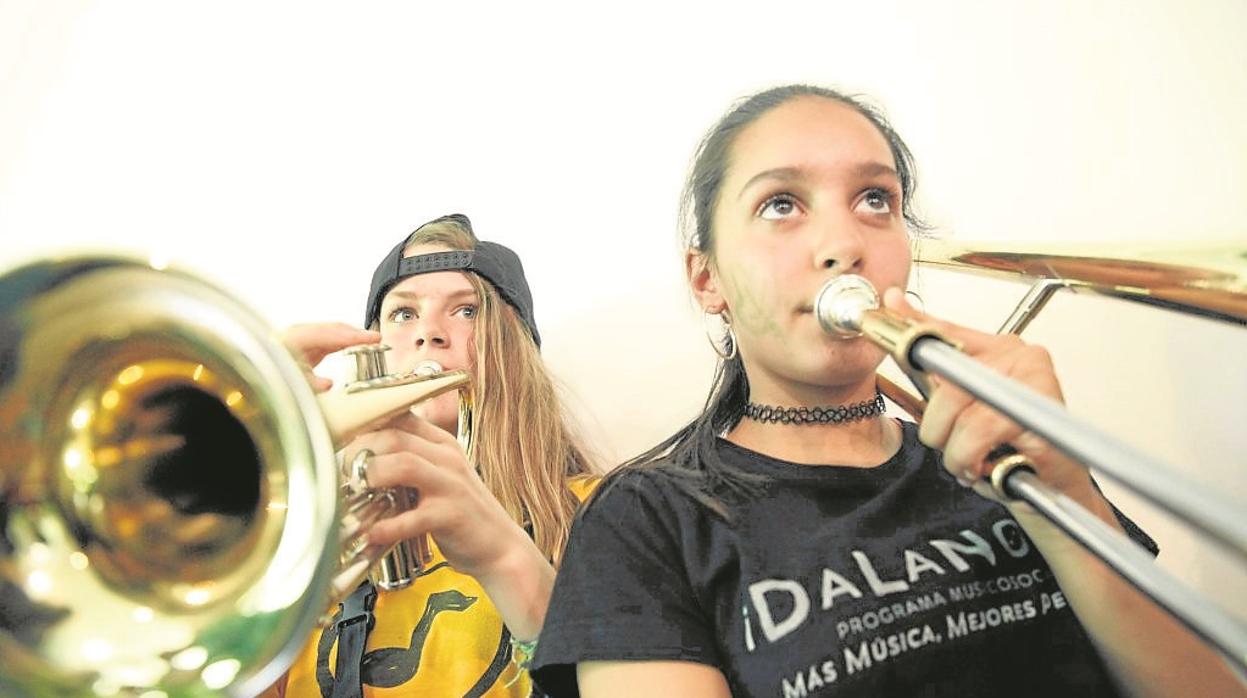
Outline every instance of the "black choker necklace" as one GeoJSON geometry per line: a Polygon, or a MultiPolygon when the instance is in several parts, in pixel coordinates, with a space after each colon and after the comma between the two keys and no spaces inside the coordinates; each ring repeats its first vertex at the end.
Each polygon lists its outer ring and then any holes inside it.
{"type": "Polygon", "coordinates": [[[837,424],[867,419],[882,415],[885,411],[885,405],[882,395],[877,394],[873,399],[850,405],[823,407],[791,407],[783,408],[775,406],[761,405],[751,402],[747,403],[744,410],[745,417],[759,422],[793,424],[837,424]]]}

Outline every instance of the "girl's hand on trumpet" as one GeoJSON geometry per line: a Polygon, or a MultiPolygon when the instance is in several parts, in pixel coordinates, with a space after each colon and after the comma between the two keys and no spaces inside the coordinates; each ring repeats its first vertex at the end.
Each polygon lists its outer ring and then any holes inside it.
{"type": "Polygon", "coordinates": [[[406,413],[377,430],[358,437],[346,448],[346,463],[363,447],[373,451],[366,474],[369,488],[408,487],[418,491],[417,506],[375,524],[368,533],[368,544],[381,547],[428,533],[453,568],[476,579],[493,601],[513,635],[522,640],[535,638],[540,630],[554,579],[554,568],[526,532],[510,517],[468,461],[456,438],[426,419],[406,413]]]}
{"type": "MultiPolygon", "coordinates": [[[[927,445],[942,450],[944,467],[960,482],[991,498],[995,496],[988,482],[992,465],[987,458],[990,452],[1002,444],[1009,444],[1033,462],[1039,477],[1048,484],[1093,510],[1108,509],[1105,502],[1092,483],[1086,468],[1052,447],[1049,443],[958,387],[935,376],[929,376],[932,389],[920,426],[920,438],[927,445]]],[[[1063,403],[1063,396],[1050,355],[1043,347],[1027,343],[1017,336],[984,333],[931,317],[909,306],[901,289],[889,288],[883,296],[884,306],[908,319],[933,326],[951,341],[958,343],[964,353],[1000,374],[1025,385],[1038,393],[1063,403]]]]}
{"type": "Polygon", "coordinates": [[[381,332],[361,329],[345,323],[337,322],[296,324],[286,329],[281,335],[281,340],[296,358],[300,360],[310,384],[316,392],[323,392],[332,387],[333,381],[329,378],[316,375],[313,370],[328,355],[351,346],[362,344],[375,344],[381,341],[381,332]]]}
{"type": "Polygon", "coordinates": [[[544,560],[526,533],[509,516],[468,461],[456,438],[420,416],[408,413],[391,420],[385,427],[358,437],[346,450],[347,463],[361,449],[366,448],[374,453],[367,470],[368,485],[372,488],[408,487],[419,491],[416,507],[375,524],[368,534],[369,544],[385,546],[424,534],[431,535],[448,562],[457,570],[482,580],[503,573],[517,550],[520,556],[544,560]]]}

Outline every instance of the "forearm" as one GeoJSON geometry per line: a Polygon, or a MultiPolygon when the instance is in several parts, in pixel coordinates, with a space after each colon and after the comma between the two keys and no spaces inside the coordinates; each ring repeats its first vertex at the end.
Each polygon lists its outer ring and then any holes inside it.
{"type": "MultiPolygon", "coordinates": [[[[1136,696],[1247,695],[1247,689],[1238,681],[1220,656],[1096,557],[1084,549],[1041,515],[1025,504],[1013,504],[1011,510],[1050,565],[1069,603],[1119,680],[1136,696]]],[[[1113,528],[1121,529],[1107,501],[1089,486],[1074,499],[1113,528]]]]}
{"type": "Polygon", "coordinates": [[[525,641],[535,639],[542,627],[552,591],[555,577],[555,570],[528,537],[521,532],[521,537],[498,562],[475,577],[482,586],[499,612],[505,624],[516,639],[525,641]]]}

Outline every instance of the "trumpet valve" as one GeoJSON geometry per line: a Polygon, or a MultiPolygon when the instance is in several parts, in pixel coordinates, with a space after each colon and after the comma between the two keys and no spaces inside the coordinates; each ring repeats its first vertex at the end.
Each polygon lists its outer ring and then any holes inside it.
{"type": "Polygon", "coordinates": [[[386,364],[385,352],[391,348],[387,345],[383,344],[361,344],[344,349],[343,353],[355,356],[355,381],[365,381],[385,376],[388,372],[386,364]]]}

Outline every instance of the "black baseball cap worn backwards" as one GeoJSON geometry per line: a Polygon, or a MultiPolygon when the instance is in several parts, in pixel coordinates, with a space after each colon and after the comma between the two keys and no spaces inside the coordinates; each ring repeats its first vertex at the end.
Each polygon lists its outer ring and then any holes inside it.
{"type": "MultiPolygon", "coordinates": [[[[443,271],[471,271],[492,284],[504,300],[514,308],[539,348],[541,343],[533,312],[533,302],[520,259],[516,253],[501,244],[478,240],[473,250],[455,250],[403,257],[403,251],[407,244],[408,234],[385,256],[374,272],[366,308],[364,327],[370,327],[379,317],[382,300],[387,292],[400,281],[413,275],[443,271]]],[[[472,231],[470,220],[464,214],[451,214],[428,222],[420,227],[447,221],[453,221],[472,231]]]]}

